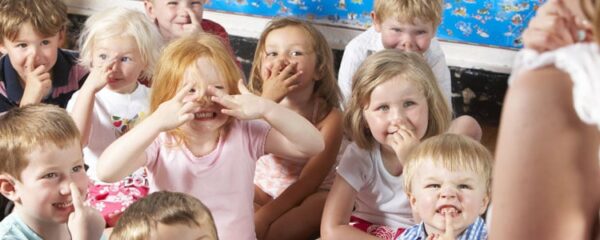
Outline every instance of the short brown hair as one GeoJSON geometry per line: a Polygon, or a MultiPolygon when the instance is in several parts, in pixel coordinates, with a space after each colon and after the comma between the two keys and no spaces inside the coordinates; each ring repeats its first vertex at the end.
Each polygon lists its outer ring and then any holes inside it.
{"type": "Polygon", "coordinates": [[[490,190],[493,158],[489,150],[480,143],[466,136],[447,133],[427,139],[414,148],[407,157],[403,171],[405,193],[412,194],[412,184],[417,173],[416,170],[422,164],[427,161],[431,161],[436,166],[440,166],[451,171],[468,170],[477,173],[485,182],[486,191],[489,195],[490,190]]]}
{"type": "Polygon", "coordinates": [[[67,6],[60,0],[5,0],[0,3],[0,45],[6,38],[12,41],[16,38],[21,27],[25,24],[30,23],[35,31],[44,36],[49,37],[55,35],[65,28],[68,23],[67,6]]]}
{"type": "Polygon", "coordinates": [[[381,22],[393,17],[402,22],[413,22],[417,19],[430,21],[435,29],[441,23],[443,8],[442,0],[375,0],[373,10],[378,21],[381,22]]]}
{"type": "Polygon", "coordinates": [[[259,39],[255,53],[248,86],[250,90],[258,94],[262,93],[262,84],[265,79],[260,78],[260,70],[265,50],[266,39],[269,33],[275,30],[290,26],[297,27],[301,29],[305,32],[307,37],[311,39],[313,50],[316,55],[316,60],[315,73],[322,78],[315,82],[313,93],[315,97],[319,97],[324,99],[326,103],[325,112],[329,112],[334,108],[338,108],[340,103],[341,94],[335,76],[332,50],[329,46],[327,41],[320,31],[308,22],[291,18],[279,18],[271,21],[263,31],[259,39]]]}
{"type": "Polygon", "coordinates": [[[353,77],[352,82],[352,92],[348,104],[344,118],[344,126],[346,132],[358,146],[364,149],[371,149],[374,145],[376,141],[368,128],[364,115],[363,110],[369,103],[371,94],[376,87],[385,82],[392,79],[397,76],[401,76],[408,81],[415,84],[423,94],[427,100],[428,110],[428,127],[423,139],[440,134],[446,131],[451,121],[451,114],[450,107],[440,89],[431,69],[420,54],[412,52],[403,52],[396,49],[387,49],[378,52],[368,57],[360,66],[353,77]]]}
{"type": "Polygon", "coordinates": [[[199,200],[190,195],[183,193],[163,191],[159,191],[151,194],[146,197],[139,200],[128,207],[119,220],[110,237],[111,240],[117,240],[121,239],[132,240],[136,240],[149,239],[156,229],[159,223],[167,225],[180,224],[194,227],[202,227],[208,230],[210,239],[217,239],[217,232],[212,215],[207,207],[199,200]]]}
{"type": "Polygon", "coordinates": [[[79,132],[74,122],[65,110],[53,105],[41,104],[28,105],[20,108],[13,108],[0,117],[0,155],[2,158],[0,161],[0,173],[6,173],[20,180],[20,173],[28,164],[27,154],[31,149],[53,143],[59,148],[63,148],[75,140],[79,140],[80,136],[79,132]]]}

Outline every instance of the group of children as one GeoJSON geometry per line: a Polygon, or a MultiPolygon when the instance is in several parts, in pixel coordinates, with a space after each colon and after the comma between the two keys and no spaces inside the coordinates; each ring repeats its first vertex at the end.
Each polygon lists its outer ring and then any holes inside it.
{"type": "Polygon", "coordinates": [[[202,18],[204,0],[145,0],[146,13],[114,8],[95,13],[86,22],[79,41],[79,53],[60,49],[66,26],[66,7],[58,0],[13,0],[0,3],[0,44],[6,54],[0,61],[0,128],[0,193],[14,204],[0,224],[0,237],[23,239],[164,239],[175,237],[187,239],[358,239],[487,239],[486,222],[481,218],[491,201],[492,155],[480,144],[481,130],[475,119],[465,116],[453,119],[450,101],[450,79],[444,56],[434,35],[441,18],[443,1],[401,0],[376,0],[372,15],[374,26],[348,44],[337,80],[331,50],[323,35],[308,22],[287,18],[272,20],[260,36],[249,78],[245,79],[229,45],[227,34],[220,25],[202,18]],[[104,227],[114,227],[110,236],[104,227]]]}

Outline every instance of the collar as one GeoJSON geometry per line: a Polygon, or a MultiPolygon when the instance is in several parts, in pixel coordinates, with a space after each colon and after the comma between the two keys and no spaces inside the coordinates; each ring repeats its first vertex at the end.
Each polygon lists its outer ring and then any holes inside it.
{"type": "MultiPolygon", "coordinates": [[[[468,226],[461,234],[456,237],[457,240],[463,240],[470,239],[487,239],[487,232],[486,228],[485,223],[481,217],[478,217],[475,222],[468,226]],[[476,236],[476,238],[471,237],[476,236]]],[[[414,239],[419,240],[427,240],[427,234],[424,226],[424,222],[421,222],[418,226],[416,230],[418,234],[416,235],[414,239]]]]}
{"type": "MultiPolygon", "coordinates": [[[[20,102],[21,99],[24,92],[23,86],[21,85],[20,78],[18,74],[12,65],[10,61],[10,57],[6,55],[3,59],[2,66],[4,70],[4,75],[3,77],[6,85],[7,95],[9,99],[14,102],[20,102]]],[[[57,60],[55,64],[52,69],[52,89],[59,87],[64,86],[68,84],[68,77],[70,69],[73,63],[66,57],[64,52],[60,49],[58,49],[57,56],[57,60]]]]}

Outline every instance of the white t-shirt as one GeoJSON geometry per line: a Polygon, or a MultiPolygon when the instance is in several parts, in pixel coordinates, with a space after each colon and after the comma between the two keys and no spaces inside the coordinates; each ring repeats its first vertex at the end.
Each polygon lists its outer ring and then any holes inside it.
{"type": "Polygon", "coordinates": [[[369,151],[359,148],[355,143],[351,143],[346,149],[337,170],[338,174],[357,191],[355,209],[352,215],[368,221],[374,224],[384,225],[395,228],[408,228],[415,224],[413,218],[408,198],[403,188],[403,176],[392,176],[384,167],[379,144],[374,147],[373,151],[369,151]]]}
{"type": "MultiPolygon", "coordinates": [[[[352,78],[355,73],[364,60],[370,55],[384,49],[381,35],[373,26],[353,39],[346,45],[342,59],[338,75],[338,84],[341,90],[345,106],[351,94],[352,78]]],[[[433,37],[429,49],[424,54],[425,60],[432,69],[441,90],[446,97],[448,102],[452,107],[451,96],[451,78],[449,69],[446,62],[445,56],[441,48],[437,39],[433,37]]]]}
{"type": "MultiPolygon", "coordinates": [[[[96,167],[98,158],[107,147],[130,128],[146,114],[149,112],[149,88],[139,83],[137,87],[131,94],[121,94],[105,88],[96,93],[94,103],[92,115],[90,119],[91,123],[88,144],[83,150],[84,160],[89,167],[87,172],[92,180],[98,181],[96,174],[96,167]]],[[[76,99],[81,91],[76,91],[69,101],[67,107],[67,112],[72,112],[76,99]]]]}

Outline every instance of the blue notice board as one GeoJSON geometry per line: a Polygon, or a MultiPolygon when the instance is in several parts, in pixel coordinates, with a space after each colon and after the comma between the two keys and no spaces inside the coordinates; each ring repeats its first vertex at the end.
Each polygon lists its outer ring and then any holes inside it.
{"type": "MultiPolygon", "coordinates": [[[[445,0],[443,20],[438,29],[437,36],[441,39],[452,41],[508,48],[520,48],[522,44],[520,36],[527,23],[533,17],[536,9],[546,0],[445,0]]],[[[372,8],[373,0],[208,0],[205,7],[209,10],[264,17],[290,16],[307,20],[320,24],[332,25],[346,28],[367,29],[371,24],[370,12],[372,8]]]]}

